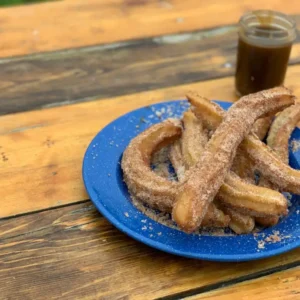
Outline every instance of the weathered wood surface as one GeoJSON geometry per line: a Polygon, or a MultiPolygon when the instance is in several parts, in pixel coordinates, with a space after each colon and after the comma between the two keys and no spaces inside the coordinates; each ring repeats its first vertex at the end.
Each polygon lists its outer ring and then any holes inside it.
{"type": "MultiPolygon", "coordinates": [[[[39,55],[19,58],[2,60],[0,71],[0,114],[5,114],[71,103],[107,98],[160,88],[185,84],[233,75],[235,71],[237,33],[236,25],[227,26],[181,34],[143,39],[121,43],[39,55]]],[[[293,47],[290,63],[295,64],[300,62],[300,42],[299,38],[293,47]]],[[[300,24],[300,16],[295,16],[296,21],[300,24]]]]}
{"type": "MultiPolygon", "coordinates": [[[[228,100],[235,100],[232,77],[213,80],[167,88],[119,97],[112,99],[89,102],[43,110],[9,115],[0,117],[0,160],[1,187],[0,192],[1,203],[0,218],[84,200],[88,198],[83,185],[81,175],[81,163],[86,148],[95,134],[110,122],[119,116],[133,109],[161,101],[184,98],[185,93],[190,90],[196,90],[210,98],[228,100]]],[[[289,67],[286,83],[288,87],[292,88],[296,95],[300,95],[299,79],[300,75],[300,65],[289,67]]]]}
{"type": "Polygon", "coordinates": [[[99,44],[166,34],[183,32],[235,23],[244,12],[255,9],[272,9],[291,14],[300,14],[300,8],[298,0],[289,0],[288,4],[283,0],[269,0],[261,1],[245,0],[241,1],[231,0],[204,1],[190,0],[185,1],[177,0],[154,0],[150,1],[140,0],[101,0],[64,0],[32,5],[7,8],[1,8],[0,13],[1,30],[0,35],[1,44],[0,51],[0,57],[20,55],[99,44]]]}
{"type": "Polygon", "coordinates": [[[272,274],[268,276],[248,281],[238,284],[233,285],[228,287],[222,288],[205,293],[196,295],[191,297],[185,298],[187,300],[204,300],[208,299],[221,300],[237,299],[242,300],[254,299],[256,300],[275,299],[290,300],[295,299],[299,299],[300,295],[300,266],[294,268],[280,272],[272,274]]]}
{"type": "MultiPolygon", "coordinates": [[[[262,299],[268,296],[280,299],[296,299],[299,292],[299,249],[273,258],[250,263],[218,263],[198,261],[173,256],[150,248],[135,241],[118,231],[99,214],[88,200],[81,178],[81,165],[84,151],[94,135],[115,118],[135,108],[166,100],[183,98],[188,90],[195,89],[207,97],[226,100],[235,100],[233,85],[236,39],[236,29],[233,25],[244,12],[256,8],[270,8],[296,15],[296,21],[300,24],[300,6],[297,0],[287,1],[248,1],[223,0],[201,2],[194,0],[183,1],[89,0],[65,0],[40,4],[0,9],[1,38],[0,57],[0,114],[8,114],[0,117],[0,200],[0,299],[181,299],[187,297],[206,299],[262,299]],[[9,114],[8,113],[58,106],[58,107],[23,113],[9,114]],[[39,53],[71,48],[71,50],[52,53],[39,53]],[[25,57],[11,56],[33,54],[25,57]],[[63,106],[75,102],[82,103],[63,106]]],[[[286,82],[300,96],[299,78],[300,74],[299,56],[300,44],[298,39],[292,51],[291,63],[286,82]]]]}
{"type": "MultiPolygon", "coordinates": [[[[2,62],[0,72],[0,114],[4,114],[69,103],[86,101],[94,99],[101,99],[143,91],[232,75],[234,71],[235,52],[237,37],[236,29],[233,25],[228,27],[173,36],[138,40],[118,45],[108,45],[71,51],[45,54],[20,59],[18,58],[2,62]]],[[[292,63],[300,60],[298,53],[294,53],[292,63]]]]}
{"type": "Polygon", "coordinates": [[[46,299],[66,299],[154,299],[162,297],[166,299],[177,299],[201,293],[205,293],[216,289],[270,274],[281,274],[280,271],[295,267],[300,263],[299,259],[300,249],[272,258],[255,262],[241,263],[218,263],[193,260],[166,254],[141,244],[126,236],[117,230],[111,225],[94,209],[93,204],[85,203],[0,221],[0,299],[46,299]]]}

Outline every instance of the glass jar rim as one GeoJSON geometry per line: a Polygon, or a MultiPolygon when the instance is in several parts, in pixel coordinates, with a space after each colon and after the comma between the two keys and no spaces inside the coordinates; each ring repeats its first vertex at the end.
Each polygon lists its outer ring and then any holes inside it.
{"type": "Polygon", "coordinates": [[[245,13],[239,20],[239,24],[245,34],[249,37],[259,39],[270,39],[274,41],[272,42],[278,41],[278,42],[287,40],[291,41],[295,40],[297,35],[296,30],[296,23],[293,18],[287,15],[280,12],[269,10],[256,10],[245,13]],[[264,24],[262,22],[263,19],[268,20],[268,28],[259,27],[259,25],[263,26],[264,24]]]}

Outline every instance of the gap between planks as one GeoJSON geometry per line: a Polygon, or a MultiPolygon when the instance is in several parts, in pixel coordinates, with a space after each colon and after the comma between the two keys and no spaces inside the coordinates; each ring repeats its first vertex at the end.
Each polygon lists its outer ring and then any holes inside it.
{"type": "MultiPolygon", "coordinates": [[[[43,209],[32,211],[27,212],[0,218],[0,221],[4,221],[9,220],[26,216],[39,213],[48,211],[56,209],[59,209],[67,207],[74,205],[80,204],[84,204],[90,202],[92,203],[90,199],[85,199],[87,200],[83,200],[72,203],[67,203],[67,204],[50,207],[43,209]]],[[[4,241],[2,240],[0,239],[0,241],[4,241]]]]}
{"type": "Polygon", "coordinates": [[[222,288],[214,290],[208,292],[185,298],[185,300],[215,299],[222,300],[235,299],[244,300],[248,300],[250,295],[255,295],[255,300],[266,300],[266,294],[269,299],[295,300],[299,299],[300,291],[299,282],[300,284],[300,275],[299,277],[300,266],[279,272],[276,272],[268,276],[265,276],[246,281],[222,288]]]}
{"type": "Polygon", "coordinates": [[[300,266],[300,260],[284,265],[282,265],[250,274],[229,280],[219,282],[209,285],[198,288],[167,296],[154,299],[157,300],[171,300],[182,299],[187,297],[196,296],[221,289],[226,288],[232,286],[236,284],[243,283],[247,281],[261,278],[266,277],[270,275],[289,270],[300,266]]]}

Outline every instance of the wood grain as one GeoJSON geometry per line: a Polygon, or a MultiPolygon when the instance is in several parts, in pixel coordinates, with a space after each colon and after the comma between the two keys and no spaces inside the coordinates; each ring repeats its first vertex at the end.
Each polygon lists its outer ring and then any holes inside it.
{"type": "MultiPolygon", "coordinates": [[[[65,51],[6,60],[2,61],[0,71],[0,114],[5,114],[82,101],[89,101],[95,99],[102,99],[154,89],[190,83],[233,75],[235,71],[237,28],[232,25],[182,34],[144,39],[115,44],[65,51]]],[[[290,63],[295,64],[300,62],[300,42],[299,38],[293,47],[290,63]]],[[[296,21],[300,24],[300,16],[295,16],[296,21]]]]}
{"type": "Polygon", "coordinates": [[[299,0],[290,0],[288,6],[285,0],[269,0],[261,1],[245,0],[241,1],[229,0],[205,1],[189,0],[185,1],[175,0],[144,1],[132,0],[116,0],[112,1],[106,0],[64,0],[32,5],[7,8],[2,8],[0,16],[1,27],[0,38],[1,42],[0,57],[12,56],[70,48],[86,46],[166,34],[183,32],[235,23],[244,12],[254,9],[272,9],[291,14],[300,14],[299,0]]]}
{"type": "Polygon", "coordinates": [[[109,224],[105,218],[101,217],[90,203],[86,203],[29,215],[0,222],[0,294],[2,299],[45,299],[45,295],[50,299],[152,299],[174,295],[184,295],[200,289],[210,289],[215,285],[221,286],[229,284],[240,278],[255,277],[270,273],[278,272],[289,265],[299,263],[300,248],[287,254],[268,259],[255,262],[241,263],[218,263],[193,260],[166,254],[143,245],[126,236],[109,224]]]}
{"type": "MultiPolygon", "coordinates": [[[[88,198],[81,179],[81,169],[82,159],[86,148],[95,134],[110,122],[119,116],[133,109],[161,101],[184,98],[185,93],[190,90],[196,90],[210,98],[228,100],[235,100],[232,77],[220,79],[162,89],[109,99],[53,108],[44,110],[10,115],[0,117],[0,170],[1,182],[0,197],[2,201],[0,213],[1,218],[57,206],[83,200],[88,198]]],[[[289,68],[286,82],[288,87],[292,88],[296,95],[300,95],[299,77],[300,73],[300,66],[296,65],[289,68]]]]}
{"type": "MultiPolygon", "coordinates": [[[[233,25],[229,27],[180,35],[149,39],[138,40],[118,45],[107,45],[70,51],[18,58],[2,62],[0,72],[0,88],[1,96],[0,115],[69,103],[87,101],[98,98],[103,99],[111,97],[203,80],[232,75],[234,71],[235,52],[237,36],[236,29],[233,25]]],[[[292,62],[300,61],[299,53],[294,51],[292,62]]]]}
{"type": "Polygon", "coordinates": [[[207,299],[222,300],[233,299],[246,300],[250,298],[257,300],[272,299],[280,299],[284,300],[299,299],[300,295],[300,286],[299,288],[300,280],[300,267],[297,267],[283,272],[279,272],[268,276],[234,285],[198,295],[186,298],[186,300],[207,299]]]}

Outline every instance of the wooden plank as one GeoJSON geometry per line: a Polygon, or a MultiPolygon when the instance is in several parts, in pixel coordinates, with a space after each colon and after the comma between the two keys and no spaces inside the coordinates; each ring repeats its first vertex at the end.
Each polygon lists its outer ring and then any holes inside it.
{"type": "Polygon", "coordinates": [[[224,288],[218,289],[210,292],[197,295],[191,297],[185,298],[186,300],[207,299],[222,300],[233,299],[246,300],[251,298],[256,300],[273,299],[280,299],[284,300],[299,299],[300,295],[300,266],[289,270],[272,274],[268,276],[234,285],[224,288]]]}
{"type": "MultiPolygon", "coordinates": [[[[145,39],[122,43],[47,54],[1,61],[0,80],[1,97],[0,114],[12,113],[63,104],[96,99],[102,99],[149,90],[234,75],[235,70],[237,31],[234,25],[189,33],[145,39]]],[[[290,64],[300,63],[300,38],[292,49],[290,64]]],[[[296,21],[300,24],[300,16],[295,16],[296,21]]]]}
{"type": "MultiPolygon", "coordinates": [[[[236,29],[233,25],[229,27],[172,36],[139,40],[119,45],[108,45],[92,48],[20,58],[2,62],[0,71],[1,97],[0,114],[11,113],[58,105],[65,103],[81,102],[97,98],[101,99],[143,91],[203,80],[232,75],[234,70],[236,39],[236,29]]],[[[300,61],[298,52],[294,52],[292,63],[300,61]]]]}
{"type": "MultiPolygon", "coordinates": [[[[137,108],[161,101],[183,98],[185,93],[190,90],[197,90],[202,94],[210,98],[228,100],[235,100],[232,76],[231,77],[162,89],[125,96],[121,96],[113,99],[89,102],[43,110],[4,116],[0,117],[0,172],[1,182],[0,197],[2,201],[0,213],[0,218],[70,203],[87,199],[87,195],[84,188],[81,177],[81,169],[82,159],[86,148],[94,135],[110,122],[122,114],[137,108]]],[[[296,95],[300,94],[299,78],[300,72],[300,66],[296,65],[289,68],[287,79],[287,86],[293,89],[296,95]]]]}
{"type": "Polygon", "coordinates": [[[1,42],[0,57],[20,55],[62,49],[86,46],[139,38],[174,33],[183,32],[229,24],[237,22],[240,16],[246,11],[254,9],[272,9],[291,14],[300,14],[300,1],[290,0],[288,6],[284,0],[275,1],[271,0],[260,1],[246,0],[242,1],[228,0],[208,1],[204,3],[194,0],[183,1],[177,0],[164,0],[154,1],[116,0],[112,1],[106,0],[64,0],[26,6],[3,8],[0,11],[1,28],[0,37],[1,42]]]}
{"type": "Polygon", "coordinates": [[[251,278],[280,271],[299,264],[300,249],[292,251],[287,254],[255,262],[241,263],[218,263],[193,260],[166,254],[143,245],[126,236],[117,230],[98,214],[90,203],[86,203],[29,215],[0,222],[0,294],[2,299],[44,299],[46,294],[48,299],[152,299],[172,296],[176,299],[200,289],[209,289],[219,286],[233,284],[237,280],[251,278]]]}
{"type": "Polygon", "coordinates": [[[0,197],[2,201],[0,213],[0,218],[13,215],[78,201],[88,198],[82,183],[81,174],[82,159],[86,148],[94,135],[102,128],[115,118],[133,109],[167,99],[175,99],[182,98],[185,92],[192,88],[197,88],[201,91],[206,85],[205,92],[208,96],[225,97],[226,89],[233,97],[232,84],[232,79],[225,79],[219,83],[220,89],[219,93],[214,92],[217,82],[202,83],[150,92],[119,97],[113,100],[104,100],[60,107],[46,110],[4,116],[0,118],[1,129],[0,134],[0,151],[2,158],[0,171],[1,181],[0,197]],[[22,186],[22,189],[16,189],[16,186],[22,186]]]}

